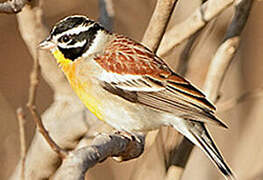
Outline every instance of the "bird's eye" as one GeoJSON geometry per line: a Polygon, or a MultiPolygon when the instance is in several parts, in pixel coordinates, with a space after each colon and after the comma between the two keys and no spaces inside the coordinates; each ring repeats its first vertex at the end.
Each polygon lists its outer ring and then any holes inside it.
{"type": "Polygon", "coordinates": [[[69,35],[65,35],[60,38],[59,39],[60,42],[65,43],[69,42],[70,38],[70,36],[69,35]]]}

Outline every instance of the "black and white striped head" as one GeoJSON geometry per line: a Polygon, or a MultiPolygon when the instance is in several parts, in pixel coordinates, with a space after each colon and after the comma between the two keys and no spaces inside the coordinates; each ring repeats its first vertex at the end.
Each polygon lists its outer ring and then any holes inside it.
{"type": "MultiPolygon", "coordinates": [[[[91,20],[85,16],[76,15],[74,16],[70,16],[65,18],[60,21],[54,26],[47,39],[40,44],[40,48],[45,49],[50,49],[53,54],[58,51],[64,55],[64,58],[73,61],[85,54],[89,55],[90,54],[95,53],[98,48],[97,46],[101,43],[96,41],[103,41],[104,36],[108,34],[108,33],[101,25],[96,22],[91,20]]],[[[54,56],[57,58],[59,57],[54,56]]],[[[59,59],[56,60],[60,61],[59,59]]]]}

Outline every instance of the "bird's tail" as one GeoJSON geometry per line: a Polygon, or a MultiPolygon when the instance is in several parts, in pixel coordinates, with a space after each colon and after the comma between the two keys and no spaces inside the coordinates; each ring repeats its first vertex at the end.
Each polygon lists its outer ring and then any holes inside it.
{"type": "Polygon", "coordinates": [[[232,171],[228,166],[224,160],[218,149],[213,141],[213,140],[203,122],[193,122],[189,121],[190,124],[191,122],[191,126],[186,126],[188,127],[183,130],[184,131],[177,129],[183,134],[191,141],[203,150],[206,154],[214,163],[218,168],[224,175],[226,179],[232,180],[236,179],[232,171]],[[185,132],[186,129],[189,132],[185,132]]]}

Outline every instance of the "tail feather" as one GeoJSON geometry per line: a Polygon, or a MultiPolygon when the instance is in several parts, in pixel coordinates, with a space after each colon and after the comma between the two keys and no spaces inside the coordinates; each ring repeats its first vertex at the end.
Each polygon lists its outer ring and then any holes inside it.
{"type": "Polygon", "coordinates": [[[233,173],[224,160],[218,149],[213,141],[213,140],[208,131],[203,123],[193,123],[196,124],[189,129],[189,130],[192,135],[196,141],[195,143],[200,147],[215,164],[219,169],[226,177],[228,179],[235,179],[235,177],[233,174],[233,173]]]}

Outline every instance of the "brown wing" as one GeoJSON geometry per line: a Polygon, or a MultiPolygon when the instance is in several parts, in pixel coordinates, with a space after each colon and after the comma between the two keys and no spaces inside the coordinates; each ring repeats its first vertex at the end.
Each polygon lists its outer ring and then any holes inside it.
{"type": "Polygon", "coordinates": [[[166,111],[191,119],[208,122],[212,120],[213,122],[224,126],[213,114],[216,108],[206,99],[204,94],[196,88],[188,81],[178,75],[171,70],[164,61],[155,55],[148,49],[142,45],[126,37],[117,34],[116,37],[105,50],[105,54],[96,58],[96,62],[108,73],[105,80],[102,77],[102,86],[110,92],[131,101],[140,103],[162,111],[166,111]],[[112,75],[112,79],[108,77],[112,75]],[[130,100],[129,97],[133,97],[130,100]]]}

